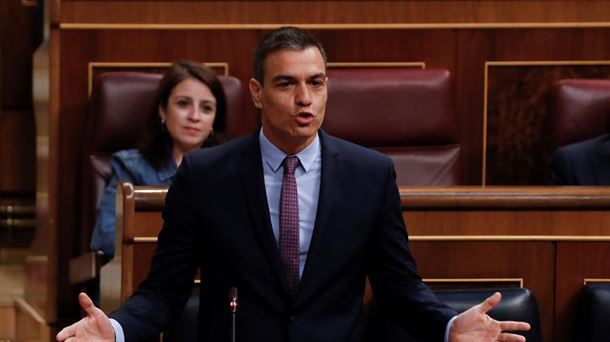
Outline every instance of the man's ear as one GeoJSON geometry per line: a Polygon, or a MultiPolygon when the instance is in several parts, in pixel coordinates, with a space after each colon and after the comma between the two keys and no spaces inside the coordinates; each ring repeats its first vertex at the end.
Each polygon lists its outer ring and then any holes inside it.
{"type": "Polygon", "coordinates": [[[257,109],[262,109],[262,86],[256,79],[252,78],[249,81],[249,87],[250,93],[253,103],[257,109]]]}

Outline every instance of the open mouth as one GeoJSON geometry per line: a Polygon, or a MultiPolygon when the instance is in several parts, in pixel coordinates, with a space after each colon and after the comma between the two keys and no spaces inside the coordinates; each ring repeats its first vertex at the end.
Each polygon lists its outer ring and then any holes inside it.
{"type": "Polygon", "coordinates": [[[314,119],[315,117],[312,113],[306,112],[301,112],[303,113],[298,113],[295,117],[296,122],[301,125],[307,125],[311,123],[314,119]]]}

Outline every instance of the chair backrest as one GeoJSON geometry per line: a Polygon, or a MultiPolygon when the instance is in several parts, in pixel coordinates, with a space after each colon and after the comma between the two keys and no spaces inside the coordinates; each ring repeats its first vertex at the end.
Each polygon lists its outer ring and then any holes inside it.
{"type": "Polygon", "coordinates": [[[605,341],[610,335],[610,282],[596,283],[586,285],[582,288],[579,299],[579,310],[577,316],[578,324],[575,331],[574,341],[584,342],[605,341]]]}
{"type": "Polygon", "coordinates": [[[364,146],[372,148],[389,155],[395,162],[398,185],[454,185],[461,183],[460,145],[458,141],[458,127],[454,107],[452,83],[448,70],[397,68],[366,68],[360,69],[329,69],[328,100],[325,119],[323,127],[328,133],[364,146]]]}
{"type": "MultiPolygon", "coordinates": [[[[120,150],[137,147],[143,136],[146,125],[147,116],[154,107],[155,93],[162,76],[158,74],[139,72],[106,72],[98,75],[94,80],[89,106],[85,135],[82,180],[81,203],[83,203],[80,219],[80,253],[87,252],[96,217],[96,207],[105,187],[111,176],[110,162],[112,154],[120,150]]],[[[227,130],[226,134],[231,136],[243,133],[240,123],[243,112],[242,90],[241,83],[238,79],[230,76],[219,76],[225,92],[227,100],[227,130]]]]}
{"type": "Polygon", "coordinates": [[[502,301],[493,309],[488,313],[492,318],[503,321],[507,320],[528,322],[532,328],[528,331],[520,334],[526,337],[527,341],[532,342],[542,341],[540,330],[539,312],[536,299],[532,293],[526,288],[506,288],[508,289],[472,290],[441,290],[435,292],[440,301],[450,306],[460,313],[482,302],[496,291],[502,293],[502,301]]]}
{"type": "MultiPolygon", "coordinates": [[[[522,288],[508,288],[506,289],[472,290],[440,290],[435,292],[438,299],[460,313],[482,302],[496,291],[502,293],[502,300],[488,315],[497,320],[508,320],[529,322],[531,329],[526,332],[518,332],[525,337],[528,342],[542,342],[540,328],[539,313],[536,299],[528,289],[522,288]]],[[[376,303],[372,303],[370,309],[367,335],[369,340],[417,342],[420,341],[413,337],[405,330],[398,326],[394,322],[376,303]]]]}
{"type": "Polygon", "coordinates": [[[610,126],[610,79],[564,79],[555,83],[552,87],[550,98],[548,118],[549,127],[546,151],[551,153],[561,146],[595,137],[609,132],[610,126]]]}

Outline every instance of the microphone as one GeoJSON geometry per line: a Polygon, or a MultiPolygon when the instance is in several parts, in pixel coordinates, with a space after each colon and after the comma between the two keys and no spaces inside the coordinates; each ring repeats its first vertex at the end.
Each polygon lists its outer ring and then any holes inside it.
{"type": "Polygon", "coordinates": [[[238,292],[236,287],[230,287],[229,292],[229,305],[231,312],[231,341],[234,342],[236,341],[236,313],[238,306],[238,292]]]}
{"type": "Polygon", "coordinates": [[[231,310],[234,314],[237,310],[238,304],[238,292],[236,287],[230,287],[229,292],[229,301],[230,299],[229,305],[231,309],[231,310]]]}

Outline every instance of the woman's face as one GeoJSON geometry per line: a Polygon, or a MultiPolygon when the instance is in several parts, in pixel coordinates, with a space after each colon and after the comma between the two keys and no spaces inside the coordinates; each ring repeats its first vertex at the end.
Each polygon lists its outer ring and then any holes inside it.
{"type": "Polygon", "coordinates": [[[180,82],[173,88],[168,100],[167,108],[159,108],[161,117],[165,122],[165,126],[171,136],[174,149],[177,149],[183,153],[188,153],[194,149],[199,148],[207,137],[211,133],[216,113],[216,99],[207,85],[193,78],[189,78],[180,82]]]}

